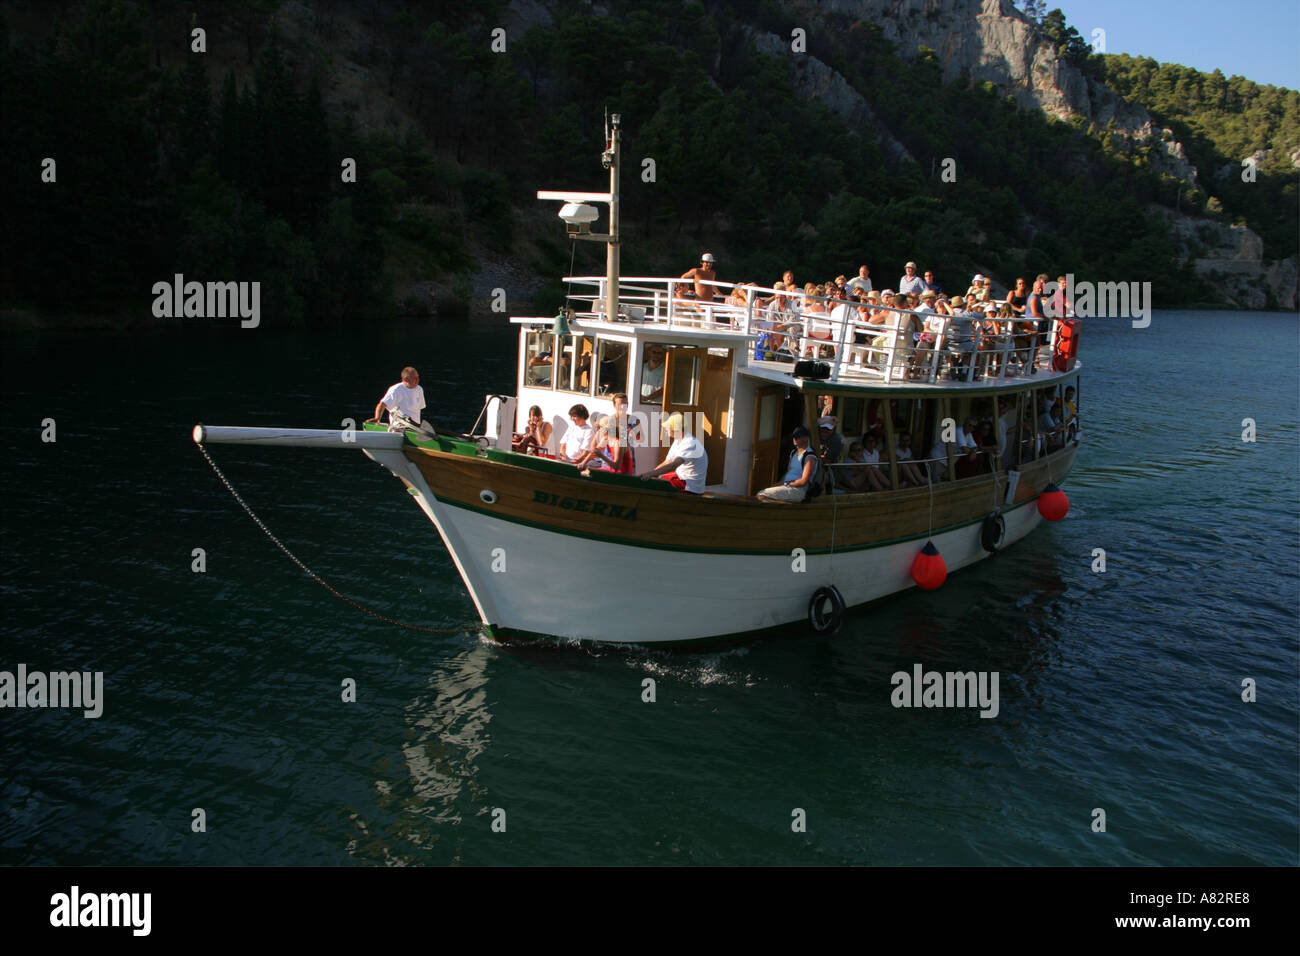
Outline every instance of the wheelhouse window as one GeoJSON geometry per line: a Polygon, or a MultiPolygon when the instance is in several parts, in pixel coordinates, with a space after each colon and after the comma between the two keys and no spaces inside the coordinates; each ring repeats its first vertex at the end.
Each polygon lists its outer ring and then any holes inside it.
{"type": "Polygon", "coordinates": [[[596,395],[606,395],[628,391],[628,371],[630,344],[626,342],[601,338],[598,342],[597,358],[596,395]]]}
{"type": "Polygon", "coordinates": [[[554,337],[551,333],[531,332],[527,335],[525,349],[525,368],[524,385],[529,387],[546,388],[553,388],[554,376],[554,337]]]}
{"type": "Polygon", "coordinates": [[[594,356],[594,337],[574,334],[568,337],[561,356],[559,373],[557,377],[559,390],[590,395],[592,385],[592,367],[594,356]]]}
{"type": "Polygon", "coordinates": [[[674,351],[669,354],[669,360],[672,364],[672,390],[667,404],[675,406],[695,406],[700,370],[700,359],[697,353],[682,351],[674,351]]]}
{"type": "Polygon", "coordinates": [[[640,373],[640,397],[643,402],[657,404],[662,401],[666,364],[667,349],[664,344],[651,342],[645,345],[642,366],[640,373]]]}

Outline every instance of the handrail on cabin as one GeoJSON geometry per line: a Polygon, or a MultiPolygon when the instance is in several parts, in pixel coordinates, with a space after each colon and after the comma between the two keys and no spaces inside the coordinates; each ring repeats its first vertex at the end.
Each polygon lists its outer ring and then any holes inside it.
{"type": "MultiPolygon", "coordinates": [[[[836,309],[842,306],[855,312],[861,306],[828,296],[814,296],[756,285],[666,277],[620,277],[619,304],[645,310],[634,314],[635,320],[672,327],[724,328],[741,333],[747,341],[773,335],[794,340],[798,352],[778,359],[776,350],[745,349],[746,364],[768,363],[792,364],[811,352],[815,359],[822,346],[834,349],[834,362],[828,382],[839,382],[846,375],[888,382],[907,380],[933,384],[941,379],[940,371],[952,361],[964,366],[963,381],[974,381],[978,365],[987,372],[995,360],[998,366],[995,378],[1010,378],[1013,358],[1020,376],[1032,368],[1044,369],[1037,356],[1045,348],[1050,358],[1058,336],[1055,319],[1048,333],[1001,331],[997,349],[980,348],[983,332],[976,327],[971,348],[964,350],[947,349],[946,342],[951,316],[946,315],[931,347],[900,344],[897,331],[903,316],[915,316],[924,326],[925,318],[939,313],[876,305],[868,306],[872,311],[894,313],[894,323],[870,324],[850,315],[835,315],[836,309]],[[777,294],[826,303],[827,313],[790,312],[788,325],[754,314],[760,296],[766,296],[768,305],[777,294]],[[675,286],[693,287],[698,282],[721,291],[743,289],[747,294],[744,308],[721,301],[702,302],[694,297],[675,294],[675,286]],[[849,340],[856,333],[870,334],[876,339],[893,336],[886,346],[849,340]],[[814,324],[830,332],[829,339],[808,334],[814,324]],[[1031,338],[1028,347],[1014,348],[1014,339],[1023,336],[1031,338]],[[920,354],[928,356],[923,375],[916,375],[920,354]],[[797,336],[788,332],[796,324],[803,329],[797,336]]],[[[577,276],[564,279],[565,283],[595,286],[592,295],[570,294],[566,298],[592,303],[589,311],[578,311],[574,318],[604,319],[605,276],[577,276]]],[[[1019,316],[993,319],[1002,324],[1036,322],[1019,316]]]]}

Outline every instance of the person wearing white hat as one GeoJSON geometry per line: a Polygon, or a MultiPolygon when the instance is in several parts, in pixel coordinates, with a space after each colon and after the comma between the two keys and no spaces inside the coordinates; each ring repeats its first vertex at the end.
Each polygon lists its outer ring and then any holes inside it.
{"type": "Polygon", "coordinates": [[[899,280],[899,291],[908,294],[914,293],[918,294],[926,290],[925,282],[921,276],[917,274],[915,261],[908,261],[905,266],[905,273],[899,280]]]}
{"type": "Polygon", "coordinates": [[[693,290],[682,290],[677,293],[680,298],[692,298],[707,303],[715,301],[716,287],[708,283],[716,281],[716,273],[714,267],[714,258],[710,253],[706,252],[701,255],[701,264],[688,270],[682,274],[681,279],[692,279],[694,286],[693,290]]]}

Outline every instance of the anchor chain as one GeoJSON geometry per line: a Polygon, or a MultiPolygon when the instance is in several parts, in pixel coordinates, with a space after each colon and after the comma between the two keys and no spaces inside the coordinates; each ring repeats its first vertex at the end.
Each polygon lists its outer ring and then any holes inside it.
{"type": "Polygon", "coordinates": [[[253,521],[284,554],[305,573],[329,592],[358,610],[379,620],[403,629],[442,634],[481,630],[482,624],[468,626],[445,628],[432,627],[401,622],[367,607],[334,588],[308,567],[277,538],[254,512],[215,463],[203,445],[196,443],[198,449],[227,490],[253,521]]]}

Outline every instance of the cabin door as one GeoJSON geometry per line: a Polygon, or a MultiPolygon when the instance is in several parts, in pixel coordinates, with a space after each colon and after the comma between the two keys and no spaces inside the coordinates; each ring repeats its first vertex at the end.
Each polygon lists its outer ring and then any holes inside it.
{"type": "Polygon", "coordinates": [[[712,355],[707,348],[682,347],[670,349],[667,355],[662,406],[664,417],[676,412],[688,417],[688,430],[702,442],[708,457],[706,484],[718,484],[724,480],[726,446],[731,385],[732,355],[729,349],[726,355],[712,355]]]}
{"type": "Polygon", "coordinates": [[[752,495],[775,483],[781,455],[781,428],[782,412],[785,390],[784,386],[770,386],[756,389],[753,420],[754,424],[751,467],[747,494],[752,495]]]}

